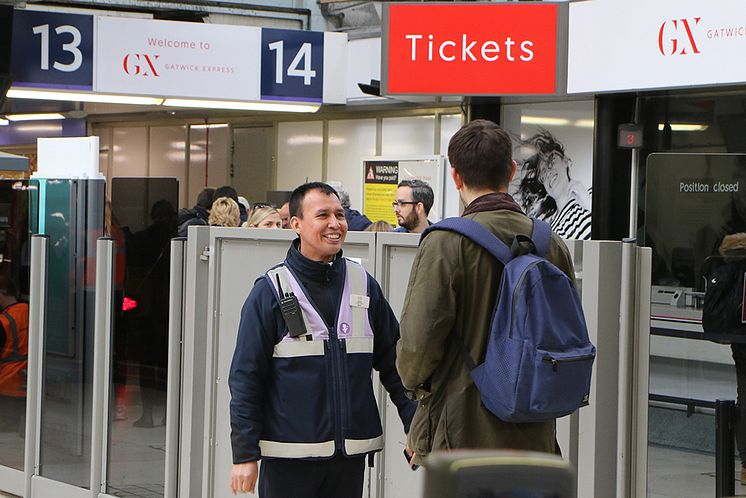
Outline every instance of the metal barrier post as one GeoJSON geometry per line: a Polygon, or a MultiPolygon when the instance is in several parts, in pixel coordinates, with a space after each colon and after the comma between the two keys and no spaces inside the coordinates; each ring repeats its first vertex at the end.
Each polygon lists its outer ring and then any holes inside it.
{"type": "Polygon", "coordinates": [[[184,254],[186,246],[186,239],[179,238],[171,240],[169,306],[169,330],[168,353],[167,393],[166,410],[166,454],[164,490],[164,498],[175,498],[178,494],[179,436],[181,378],[182,326],[184,291],[184,254]]]}
{"type": "Polygon", "coordinates": [[[729,496],[733,496],[735,492],[735,483],[734,466],[735,462],[734,451],[735,402],[731,400],[716,400],[716,498],[729,496]]]}
{"type": "Polygon", "coordinates": [[[100,237],[97,242],[96,263],[95,318],[92,402],[93,409],[92,422],[90,489],[95,492],[106,493],[107,468],[109,405],[111,377],[111,366],[113,322],[114,264],[114,242],[112,238],[100,237]]]}
{"type": "Polygon", "coordinates": [[[45,333],[47,278],[48,259],[47,261],[48,235],[32,235],[31,240],[30,301],[28,339],[27,397],[26,412],[25,447],[25,469],[26,479],[24,496],[30,497],[32,490],[32,477],[39,474],[39,461],[41,418],[41,403],[43,392],[44,370],[45,333]]]}

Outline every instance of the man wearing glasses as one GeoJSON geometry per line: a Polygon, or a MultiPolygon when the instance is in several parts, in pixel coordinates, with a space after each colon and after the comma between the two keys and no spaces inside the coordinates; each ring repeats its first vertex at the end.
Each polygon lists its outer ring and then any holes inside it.
{"type": "Polygon", "coordinates": [[[421,233],[431,224],[428,218],[428,214],[434,203],[434,196],[432,188],[425,182],[420,180],[403,180],[398,185],[395,200],[392,204],[396,215],[399,228],[395,229],[395,232],[421,233]]]}

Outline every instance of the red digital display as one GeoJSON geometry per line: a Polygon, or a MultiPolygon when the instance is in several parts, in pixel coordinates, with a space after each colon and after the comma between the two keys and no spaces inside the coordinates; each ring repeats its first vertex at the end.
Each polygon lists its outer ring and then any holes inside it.
{"type": "Polygon", "coordinates": [[[621,148],[641,148],[643,145],[643,131],[642,126],[635,124],[621,124],[618,129],[618,146],[621,148]]]}
{"type": "Polygon", "coordinates": [[[468,95],[534,94],[554,94],[556,84],[556,60],[557,6],[553,4],[536,5],[476,4],[421,4],[389,4],[386,30],[387,62],[385,91],[389,94],[445,94],[468,95]]]}

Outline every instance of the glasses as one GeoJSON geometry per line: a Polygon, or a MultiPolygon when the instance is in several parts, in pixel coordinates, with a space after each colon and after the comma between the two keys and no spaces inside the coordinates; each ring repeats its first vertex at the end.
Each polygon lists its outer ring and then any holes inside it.
{"type": "Polygon", "coordinates": [[[256,202],[253,207],[256,209],[259,208],[271,207],[273,206],[269,203],[261,202],[256,202]]]}
{"type": "Polygon", "coordinates": [[[399,208],[407,204],[414,205],[419,203],[419,201],[394,201],[393,203],[392,201],[392,206],[394,209],[399,208]]]}

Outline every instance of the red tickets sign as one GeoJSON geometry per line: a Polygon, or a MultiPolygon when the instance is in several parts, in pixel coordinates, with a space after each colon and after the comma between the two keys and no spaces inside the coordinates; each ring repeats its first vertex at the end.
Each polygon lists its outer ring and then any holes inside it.
{"type": "Polygon", "coordinates": [[[483,95],[525,94],[553,94],[556,90],[557,28],[557,4],[551,4],[393,4],[389,3],[384,24],[383,68],[384,94],[428,94],[483,95]]]}

